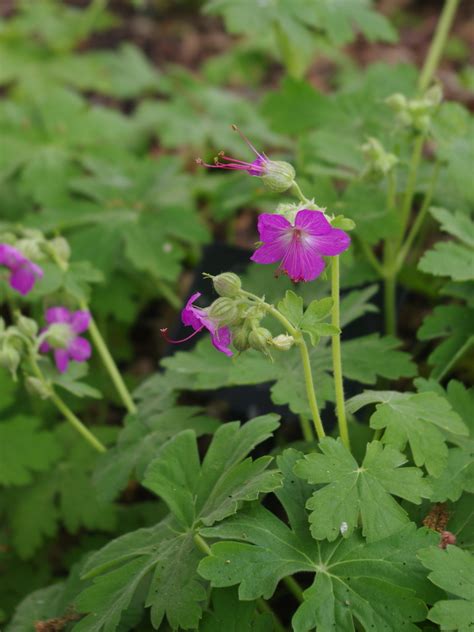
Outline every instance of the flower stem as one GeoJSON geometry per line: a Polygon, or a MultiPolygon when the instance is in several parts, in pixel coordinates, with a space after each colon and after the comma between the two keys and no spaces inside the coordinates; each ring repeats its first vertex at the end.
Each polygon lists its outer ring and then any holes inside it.
{"type": "Polygon", "coordinates": [[[291,594],[301,603],[304,601],[303,590],[295,579],[291,575],[283,578],[283,582],[286,586],[291,594]]]}
{"type": "Polygon", "coordinates": [[[305,415],[301,414],[299,416],[300,426],[302,434],[304,440],[309,443],[313,441],[314,437],[311,425],[308,419],[305,415]]]}
{"type": "MultiPolygon", "coordinates": [[[[264,613],[268,613],[272,615],[274,622],[274,626],[277,632],[286,632],[285,627],[281,623],[278,617],[269,604],[263,599],[260,598],[256,600],[257,606],[260,611],[264,613]]],[[[194,535],[194,542],[197,548],[203,553],[208,556],[212,554],[211,550],[209,546],[203,537],[196,532],[194,535]]]]}
{"type": "Polygon", "coordinates": [[[69,408],[66,404],[55,391],[53,386],[49,383],[48,383],[35,358],[32,354],[30,360],[31,366],[36,376],[47,389],[49,393],[49,398],[66,419],[84,438],[94,449],[101,453],[107,452],[107,448],[99,441],[69,408]]]}
{"type": "Polygon", "coordinates": [[[325,435],[325,433],[319,412],[315,391],[309,354],[306,343],[302,335],[300,335],[300,339],[297,341],[300,351],[302,362],[307,396],[317,437],[320,441],[325,435]]]}
{"type": "MultiPolygon", "coordinates": [[[[130,414],[135,414],[137,409],[111,354],[93,318],[91,318],[89,328],[90,334],[98,351],[104,365],[108,372],[125,407],[130,414]]],[[[88,305],[84,300],[80,300],[79,305],[82,310],[88,310],[88,305]]]]}
{"type": "MultiPolygon", "coordinates": [[[[110,376],[125,407],[130,414],[135,414],[137,410],[132,398],[125,384],[105,341],[102,336],[92,316],[89,327],[90,333],[104,365],[110,376]]],[[[60,258],[54,249],[50,248],[49,254],[63,272],[67,271],[69,266],[68,262],[60,258]]],[[[81,310],[90,312],[90,308],[85,300],[81,299],[78,303],[81,310]]]]}
{"type": "Polygon", "coordinates": [[[310,202],[303,193],[301,189],[296,181],[293,181],[293,184],[291,188],[292,192],[299,198],[302,203],[310,203],[310,202]]]}
{"type": "Polygon", "coordinates": [[[75,415],[60,397],[59,397],[53,389],[51,392],[50,399],[67,420],[85,439],[94,449],[101,453],[103,453],[107,451],[106,447],[99,441],[75,415]]]}
{"type": "MultiPolygon", "coordinates": [[[[350,450],[350,441],[345,409],[342,366],[341,351],[340,333],[332,334],[332,353],[333,371],[336,401],[336,409],[339,431],[340,436],[343,444],[350,450]]],[[[331,268],[331,293],[333,302],[332,315],[332,324],[339,329],[340,327],[340,277],[339,256],[332,257],[331,268]]]]}
{"type": "Polygon", "coordinates": [[[424,221],[430,205],[436,186],[441,165],[441,164],[438,160],[435,165],[430,185],[426,193],[421,207],[409,232],[405,241],[400,250],[396,259],[395,266],[396,271],[398,272],[402,266],[417,235],[424,221]]]}
{"type": "Polygon", "coordinates": [[[459,0],[446,0],[442,13],[437,25],[435,34],[433,38],[422,70],[419,79],[419,91],[424,92],[428,87],[438,66],[448,35],[454,19],[459,2],[459,0]]]}
{"type": "Polygon", "coordinates": [[[417,178],[419,166],[421,161],[425,136],[424,134],[421,134],[416,138],[410,163],[407,185],[400,214],[400,223],[398,241],[398,245],[402,242],[409,219],[416,187],[417,178]]]}
{"type": "Polygon", "coordinates": [[[295,344],[299,347],[302,360],[306,390],[309,404],[316,433],[319,439],[325,436],[324,430],[320,416],[314,386],[309,354],[307,346],[301,331],[292,325],[288,319],[273,306],[267,303],[259,297],[242,289],[240,294],[255,301],[264,307],[267,311],[270,314],[283,325],[289,334],[293,336],[295,340],[295,344]]]}
{"type": "Polygon", "coordinates": [[[397,322],[396,313],[396,275],[385,276],[384,287],[384,304],[385,326],[386,334],[396,336],[396,320],[397,322]]]}

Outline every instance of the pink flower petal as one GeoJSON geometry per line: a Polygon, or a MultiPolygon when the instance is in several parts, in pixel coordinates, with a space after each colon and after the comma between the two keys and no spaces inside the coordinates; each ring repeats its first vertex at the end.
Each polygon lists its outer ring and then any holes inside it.
{"type": "Polygon", "coordinates": [[[292,280],[296,282],[303,281],[312,281],[321,274],[325,267],[324,260],[320,257],[318,253],[304,246],[301,240],[294,240],[292,243],[280,265],[281,269],[285,271],[292,280]]]}
{"type": "Polygon", "coordinates": [[[70,319],[70,323],[72,330],[76,333],[81,333],[87,330],[89,326],[91,319],[91,315],[89,311],[83,310],[72,312],[70,319]]]}
{"type": "Polygon", "coordinates": [[[327,234],[312,237],[316,249],[321,255],[330,256],[335,256],[340,254],[349,248],[351,241],[349,235],[340,229],[331,228],[331,231],[327,234]]]}
{"type": "Polygon", "coordinates": [[[295,219],[295,227],[302,229],[309,234],[316,235],[326,234],[332,230],[331,224],[329,222],[323,212],[305,209],[298,212],[295,219]]]}
{"type": "Polygon", "coordinates": [[[258,216],[258,230],[261,241],[265,243],[274,241],[280,238],[291,229],[291,225],[286,218],[285,219],[282,215],[265,213],[258,216]]]}
{"type": "Polygon", "coordinates": [[[23,254],[19,250],[8,244],[3,244],[3,242],[0,246],[0,265],[4,265],[11,269],[20,265],[27,260],[23,254]]]}
{"type": "Polygon", "coordinates": [[[25,295],[29,293],[32,289],[34,285],[35,281],[35,277],[34,273],[29,265],[25,262],[13,270],[9,281],[11,287],[19,292],[20,294],[25,295]]]}
{"type": "Polygon", "coordinates": [[[288,244],[285,244],[283,239],[280,238],[273,242],[267,243],[264,244],[257,249],[251,257],[252,261],[263,264],[267,264],[274,263],[281,260],[285,255],[288,248],[288,244]]]}
{"type": "Polygon", "coordinates": [[[220,327],[215,333],[211,333],[211,339],[212,343],[217,350],[221,352],[230,357],[234,354],[232,352],[229,347],[231,341],[231,334],[230,330],[226,327],[220,327]]]}
{"type": "Polygon", "coordinates": [[[190,326],[194,328],[194,329],[198,329],[202,327],[202,314],[204,314],[203,310],[199,308],[194,306],[193,303],[201,296],[201,292],[197,292],[188,299],[185,307],[181,313],[181,317],[182,323],[186,326],[190,326]]]}
{"type": "Polygon", "coordinates": [[[46,322],[50,324],[55,323],[70,323],[71,313],[66,307],[56,306],[58,307],[52,307],[47,310],[45,316],[46,322]]]}
{"type": "Polygon", "coordinates": [[[54,352],[54,356],[56,365],[59,372],[62,373],[66,372],[69,364],[69,358],[68,351],[64,349],[56,349],[54,352]]]}
{"type": "Polygon", "coordinates": [[[69,345],[67,351],[70,357],[74,360],[78,362],[83,362],[89,359],[92,353],[91,345],[90,345],[89,341],[81,337],[76,337],[69,345]]]}

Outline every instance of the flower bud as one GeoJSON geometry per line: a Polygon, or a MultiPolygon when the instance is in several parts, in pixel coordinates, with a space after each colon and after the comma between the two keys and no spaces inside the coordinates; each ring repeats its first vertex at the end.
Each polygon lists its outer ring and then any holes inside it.
{"type": "Polygon", "coordinates": [[[43,256],[40,248],[40,242],[36,239],[28,239],[24,238],[26,239],[21,239],[16,242],[15,246],[26,258],[31,260],[36,261],[40,260],[43,256]]]}
{"type": "Polygon", "coordinates": [[[61,237],[56,237],[48,242],[51,249],[62,262],[68,262],[71,254],[71,250],[68,242],[65,238],[61,237]]]}
{"type": "Polygon", "coordinates": [[[281,193],[290,188],[293,184],[296,173],[292,165],[283,161],[266,161],[263,175],[261,176],[264,183],[270,190],[281,193]]]}
{"type": "Polygon", "coordinates": [[[272,346],[277,349],[283,351],[287,351],[293,347],[295,340],[293,336],[285,334],[281,334],[271,339],[272,346]]]}
{"type": "Polygon", "coordinates": [[[221,325],[232,325],[237,323],[241,318],[240,311],[236,302],[230,298],[226,297],[220,297],[213,302],[209,307],[207,311],[210,318],[216,321],[221,325]]]}
{"type": "Polygon", "coordinates": [[[38,326],[36,322],[32,319],[26,317],[22,315],[20,315],[17,320],[17,327],[21,334],[31,339],[35,338],[38,332],[38,326]]]}
{"type": "Polygon", "coordinates": [[[16,373],[20,363],[21,359],[20,353],[10,345],[5,345],[0,351],[0,366],[8,370],[12,374],[13,378],[16,378],[16,373]]]}
{"type": "Polygon", "coordinates": [[[385,99],[385,103],[392,109],[396,112],[400,112],[407,108],[407,99],[403,94],[399,93],[395,93],[385,99]]]}
{"type": "Polygon", "coordinates": [[[259,351],[267,351],[268,346],[272,339],[272,334],[268,329],[261,327],[257,327],[250,332],[248,339],[250,347],[259,351]]]}
{"type": "Polygon", "coordinates": [[[221,297],[225,297],[234,298],[238,295],[241,289],[241,281],[239,277],[235,274],[231,272],[225,272],[213,277],[213,285],[215,290],[221,297]]]}
{"type": "Polygon", "coordinates": [[[379,141],[375,138],[370,137],[366,143],[361,147],[364,157],[367,162],[367,171],[370,173],[378,173],[385,176],[398,163],[398,159],[394,154],[387,152],[379,141]]]}
{"type": "Polygon", "coordinates": [[[67,348],[74,337],[74,333],[68,324],[64,323],[54,323],[50,325],[45,333],[44,339],[55,349],[63,349],[67,348]]]}
{"type": "Polygon", "coordinates": [[[233,332],[232,341],[233,345],[237,351],[242,352],[246,350],[250,347],[248,331],[246,327],[243,327],[233,332]]]}
{"type": "Polygon", "coordinates": [[[4,333],[6,328],[5,322],[1,316],[0,318],[0,335],[4,333]]]}
{"type": "Polygon", "coordinates": [[[42,399],[48,399],[51,393],[50,389],[48,387],[44,382],[37,378],[32,376],[28,376],[25,380],[25,385],[26,389],[30,395],[38,396],[42,399]]]}

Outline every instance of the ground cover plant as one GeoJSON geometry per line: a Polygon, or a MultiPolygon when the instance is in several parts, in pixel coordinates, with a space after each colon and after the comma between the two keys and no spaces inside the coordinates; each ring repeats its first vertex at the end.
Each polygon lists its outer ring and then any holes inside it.
{"type": "Polygon", "coordinates": [[[472,19],[468,6],[455,0],[432,4],[319,0],[132,2],[22,0],[3,7],[0,34],[0,124],[3,150],[0,154],[0,620],[6,632],[105,632],[198,630],[204,632],[474,630],[473,555],[474,448],[472,366],[474,307],[473,70],[462,25],[472,19]],[[429,23],[418,58],[406,63],[414,44],[402,40],[412,29],[418,36],[429,23]]]}

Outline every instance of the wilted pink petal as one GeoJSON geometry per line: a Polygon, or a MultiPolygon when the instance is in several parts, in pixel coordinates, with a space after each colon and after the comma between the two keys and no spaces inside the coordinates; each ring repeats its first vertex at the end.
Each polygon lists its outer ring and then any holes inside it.
{"type": "Polygon", "coordinates": [[[31,291],[36,281],[43,277],[43,270],[37,265],[25,257],[19,250],[8,244],[0,244],[0,265],[6,266],[11,272],[9,282],[11,287],[23,295],[25,295],[31,291]]]}

